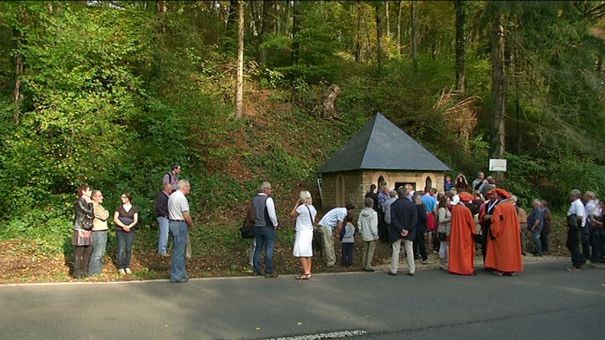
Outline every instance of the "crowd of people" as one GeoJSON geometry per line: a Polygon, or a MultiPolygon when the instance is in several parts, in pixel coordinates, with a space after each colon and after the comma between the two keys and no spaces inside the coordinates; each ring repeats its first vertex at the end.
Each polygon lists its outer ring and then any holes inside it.
{"type": "MultiPolygon", "coordinates": [[[[78,199],[75,204],[75,213],[72,243],[74,250],[73,277],[79,278],[101,274],[103,270],[103,260],[106,250],[109,227],[108,222],[110,215],[109,211],[103,207],[103,195],[101,191],[92,189],[86,184],[77,189],[78,199]]],[[[178,179],[182,168],[178,165],[174,165],[171,170],[163,176],[163,189],[156,199],[155,208],[159,227],[158,248],[158,256],[168,256],[167,246],[169,230],[173,238],[173,246],[171,270],[170,274],[172,282],[186,282],[188,279],[185,267],[185,252],[188,241],[188,231],[193,225],[186,196],[190,190],[190,185],[188,181],[178,179]]],[[[129,192],[124,192],[119,196],[121,203],[116,207],[113,217],[113,222],[115,226],[117,245],[116,265],[119,275],[132,275],[131,262],[133,245],[139,221],[139,210],[133,203],[133,195],[129,192]]]]}
{"type": "MultiPolygon", "coordinates": [[[[482,252],[484,269],[498,276],[511,276],[523,271],[523,257],[530,248],[536,257],[549,253],[549,235],[552,229],[552,217],[546,201],[535,199],[529,214],[517,204],[517,198],[505,190],[497,187],[495,179],[480,173],[470,184],[462,173],[453,180],[446,176],[443,193],[432,187],[419,192],[410,184],[391,189],[383,182],[378,189],[373,183],[365,196],[364,205],[354,222],[356,207],[351,204],[329,210],[318,220],[318,211],[313,205],[311,192],[301,191],[289,214],[295,221],[296,232],[293,253],[300,260],[301,272],[295,279],[308,281],[312,276],[312,256],[319,247],[328,267],[336,266],[335,237],[339,240],[341,247],[341,265],[346,268],[354,264],[355,237],[358,233],[362,243],[362,271],[374,272],[373,259],[377,242],[383,241],[391,246],[391,257],[388,275],[397,275],[402,243],[407,264],[407,275],[415,276],[417,260],[427,265],[429,252],[438,254],[440,268],[453,274],[475,275],[475,255],[479,248],[482,252]]],[[[162,257],[169,256],[167,246],[170,233],[173,239],[170,278],[173,283],[187,282],[186,259],[189,242],[188,232],[193,226],[187,198],[191,188],[188,181],[179,179],[180,165],[175,165],[163,177],[163,190],[156,196],[155,207],[159,229],[157,253],[162,257]]],[[[74,278],[101,273],[106,249],[109,213],[103,206],[103,193],[86,186],[78,187],[79,198],[76,203],[73,242],[75,250],[74,278]]],[[[569,227],[566,246],[571,253],[572,265],[569,271],[578,271],[585,265],[604,261],[605,249],[605,203],[597,201],[594,192],[586,192],[583,198],[578,190],[571,190],[567,222],[569,227]]],[[[272,264],[278,220],[270,182],[263,182],[250,204],[246,218],[253,227],[253,236],[250,242],[250,262],[254,276],[279,277],[272,264]]],[[[120,194],[121,203],[115,210],[113,219],[118,246],[116,262],[119,275],[131,275],[131,251],[138,223],[138,211],[129,192],[120,194]]]]}

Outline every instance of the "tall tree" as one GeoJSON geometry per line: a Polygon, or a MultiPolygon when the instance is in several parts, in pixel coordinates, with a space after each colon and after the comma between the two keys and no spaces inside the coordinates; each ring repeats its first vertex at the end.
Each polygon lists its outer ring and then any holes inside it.
{"type": "Polygon", "coordinates": [[[17,16],[16,23],[13,28],[13,37],[16,45],[15,48],[15,52],[13,60],[15,70],[14,75],[15,79],[12,98],[14,105],[14,112],[13,117],[15,125],[18,125],[20,121],[21,111],[21,104],[23,97],[21,89],[21,82],[25,67],[24,57],[21,51],[23,43],[23,28],[25,20],[25,9],[23,6],[19,6],[17,16]]]}
{"type": "Polygon", "coordinates": [[[505,33],[503,25],[503,15],[497,5],[492,3],[492,11],[493,9],[491,38],[492,48],[491,57],[492,69],[491,73],[492,83],[492,111],[493,127],[492,156],[496,158],[503,158],[505,151],[505,141],[506,137],[505,120],[506,97],[505,88],[506,83],[505,64],[505,33]]]}
{"type": "Polygon", "coordinates": [[[266,40],[269,34],[274,32],[275,26],[275,21],[274,6],[275,1],[270,1],[268,0],[263,2],[262,23],[259,42],[259,63],[264,65],[267,61],[267,50],[262,45],[266,40]]]}
{"type": "Polygon", "coordinates": [[[166,0],[157,0],[156,7],[157,5],[157,11],[160,27],[160,32],[165,35],[165,30],[166,28],[165,23],[167,8],[166,4],[166,0]]]}
{"type": "Polygon", "coordinates": [[[300,43],[300,39],[299,35],[302,16],[300,6],[301,6],[300,1],[294,1],[293,6],[294,6],[293,11],[293,16],[292,39],[292,64],[297,65],[299,61],[300,43]]]}
{"type": "Polygon", "coordinates": [[[389,5],[390,1],[388,0],[384,1],[385,5],[384,4],[385,10],[385,16],[386,32],[386,36],[389,37],[390,37],[390,29],[389,10],[389,5]]]}
{"type": "Polygon", "coordinates": [[[356,11],[356,21],[355,44],[355,62],[363,62],[363,55],[362,36],[361,32],[362,16],[362,6],[360,0],[357,0],[355,7],[356,11]]]}
{"type": "Polygon", "coordinates": [[[410,10],[410,14],[411,36],[411,57],[415,66],[416,63],[417,51],[417,33],[418,35],[417,28],[417,5],[415,0],[411,0],[410,10]]]}
{"type": "Polygon", "coordinates": [[[401,41],[401,24],[403,5],[403,0],[399,0],[398,8],[397,23],[396,22],[397,30],[397,50],[398,56],[401,56],[401,48],[402,50],[401,41]]]}
{"type": "Polygon", "coordinates": [[[465,82],[465,46],[464,27],[465,13],[464,4],[462,0],[455,0],[456,21],[455,19],[456,32],[455,63],[456,84],[455,88],[459,93],[464,94],[465,88],[464,84],[465,82]]]}
{"type": "Polygon", "coordinates": [[[376,51],[377,65],[379,72],[382,68],[382,57],[383,53],[382,48],[382,34],[383,36],[382,27],[382,22],[381,7],[382,7],[380,2],[376,2],[375,4],[376,8],[375,13],[376,23],[377,37],[377,44],[376,51]]]}
{"type": "Polygon", "coordinates": [[[243,78],[244,56],[244,33],[245,35],[244,26],[244,0],[237,0],[238,24],[238,49],[237,74],[236,85],[235,108],[236,106],[235,114],[236,118],[241,118],[243,115],[243,78]]]}

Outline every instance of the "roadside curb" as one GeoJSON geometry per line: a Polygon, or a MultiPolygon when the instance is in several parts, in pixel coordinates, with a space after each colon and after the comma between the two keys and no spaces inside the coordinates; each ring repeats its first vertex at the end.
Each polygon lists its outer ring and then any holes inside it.
{"type": "MultiPolygon", "coordinates": [[[[149,280],[106,281],[76,281],[54,282],[11,283],[0,284],[0,289],[12,287],[37,287],[60,286],[70,286],[115,285],[141,283],[169,283],[170,279],[151,279],[149,280]]],[[[526,257],[524,260],[524,265],[530,265],[546,263],[557,263],[569,261],[569,257],[546,257],[538,258],[526,257]]],[[[244,276],[234,276],[230,277],[215,277],[189,278],[189,282],[206,281],[229,280],[254,279],[259,279],[262,277],[244,276]]],[[[346,272],[337,272],[315,273],[312,275],[317,276],[349,275],[362,274],[373,274],[361,271],[348,271],[346,272]]],[[[416,271],[423,271],[440,270],[439,263],[430,263],[426,265],[416,265],[416,271]]],[[[375,267],[375,273],[387,272],[390,265],[384,264],[375,267]]],[[[408,268],[404,261],[400,264],[399,271],[404,271],[408,268]]],[[[279,277],[292,278],[297,274],[284,274],[279,277]]],[[[477,261],[475,267],[482,267],[482,261],[477,261]]],[[[594,265],[596,269],[605,269],[605,266],[594,265]]]]}

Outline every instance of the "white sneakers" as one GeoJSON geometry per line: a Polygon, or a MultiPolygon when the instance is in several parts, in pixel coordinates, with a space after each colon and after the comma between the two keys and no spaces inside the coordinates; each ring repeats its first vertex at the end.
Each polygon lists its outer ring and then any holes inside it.
{"type": "Polygon", "coordinates": [[[132,272],[130,268],[126,268],[124,269],[120,269],[118,270],[118,274],[122,276],[123,275],[129,274],[128,275],[132,274],[132,272]]]}

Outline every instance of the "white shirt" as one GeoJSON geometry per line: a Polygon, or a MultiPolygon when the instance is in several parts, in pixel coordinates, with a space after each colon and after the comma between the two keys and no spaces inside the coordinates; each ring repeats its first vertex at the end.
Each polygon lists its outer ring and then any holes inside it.
{"type": "Polygon", "coordinates": [[[584,227],[586,222],[586,211],[584,206],[580,199],[575,199],[571,204],[569,209],[567,213],[567,216],[574,215],[574,214],[578,217],[582,219],[581,226],[582,227],[584,227]]]}
{"type": "Polygon", "coordinates": [[[299,214],[296,219],[296,231],[313,230],[313,222],[317,214],[316,208],[312,205],[308,205],[302,204],[296,208],[297,213],[299,214]]]}
{"type": "Polygon", "coordinates": [[[338,226],[339,222],[343,222],[347,215],[347,208],[334,208],[324,215],[318,224],[322,226],[327,227],[333,229],[338,226]]]}
{"type": "Polygon", "coordinates": [[[586,214],[587,218],[589,216],[599,216],[601,212],[599,206],[598,201],[593,199],[593,200],[588,201],[585,207],[586,214]]]}
{"type": "MultiPolygon", "coordinates": [[[[266,206],[270,221],[271,221],[274,227],[278,227],[278,222],[275,207],[274,201],[273,201],[272,197],[268,197],[266,201],[266,206]]],[[[258,193],[258,195],[264,196],[268,195],[264,193],[258,193]]]]}
{"type": "Polygon", "coordinates": [[[181,190],[177,190],[169,196],[168,203],[169,220],[184,220],[183,212],[189,212],[189,206],[188,201],[184,194],[181,190]]]}

